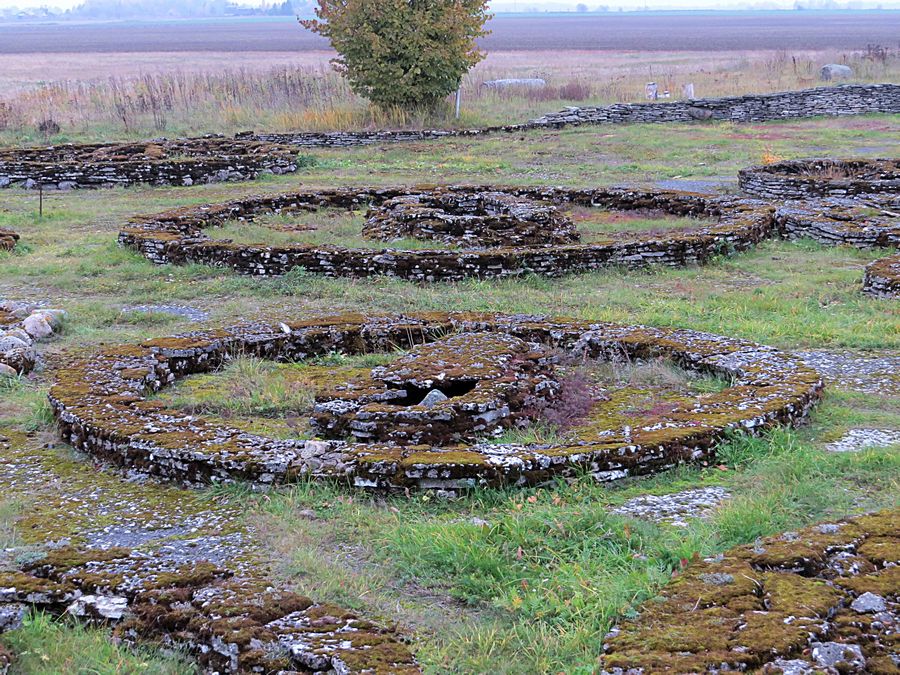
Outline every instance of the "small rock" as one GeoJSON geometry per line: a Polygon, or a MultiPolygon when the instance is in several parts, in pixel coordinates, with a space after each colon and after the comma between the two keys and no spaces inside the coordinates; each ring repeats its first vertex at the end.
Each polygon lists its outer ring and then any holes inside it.
{"type": "Polygon", "coordinates": [[[850,608],[859,613],[876,613],[886,611],[886,602],[884,598],[870,592],[865,592],[853,601],[850,608]]]}
{"type": "Polygon", "coordinates": [[[733,575],[725,573],[705,573],[698,576],[704,583],[712,585],[721,586],[728,585],[734,583],[734,579],[733,575]]]}
{"type": "Polygon", "coordinates": [[[35,314],[28,317],[23,321],[23,327],[25,331],[35,339],[40,339],[48,336],[52,334],[53,330],[51,326],[44,317],[35,314]]]}
{"type": "Polygon", "coordinates": [[[477,517],[473,517],[469,519],[469,523],[478,527],[486,528],[490,528],[491,526],[490,522],[477,517]]]}
{"type": "Polygon", "coordinates": [[[816,671],[811,663],[798,659],[787,660],[781,659],[777,660],[765,665],[762,670],[762,673],[776,675],[810,675],[816,671]]]}
{"type": "Polygon", "coordinates": [[[420,405],[426,408],[431,408],[444,401],[448,400],[448,398],[444,393],[437,389],[434,389],[429,392],[421,402],[420,405]]]}
{"type": "Polygon", "coordinates": [[[86,595],[79,598],[67,608],[67,612],[78,617],[117,621],[122,619],[127,610],[128,600],[123,597],[113,597],[90,595],[86,595]]]}
{"type": "Polygon", "coordinates": [[[297,515],[300,518],[307,520],[318,520],[318,514],[314,510],[310,509],[305,509],[298,512],[297,515]]]}
{"type": "Polygon", "coordinates": [[[0,633],[15,630],[20,627],[27,613],[28,609],[25,605],[16,603],[4,604],[0,605],[0,633]]]}
{"type": "Polygon", "coordinates": [[[853,76],[853,70],[848,66],[840,64],[825,64],[821,70],[821,79],[827,81],[849,78],[853,76]]]}
{"type": "Polygon", "coordinates": [[[19,373],[15,369],[8,365],[4,363],[0,363],[0,377],[9,378],[13,378],[18,377],[19,373]]]}
{"type": "Polygon", "coordinates": [[[10,351],[18,349],[29,349],[30,344],[16,337],[8,335],[0,337],[0,353],[4,353],[10,351]]]}

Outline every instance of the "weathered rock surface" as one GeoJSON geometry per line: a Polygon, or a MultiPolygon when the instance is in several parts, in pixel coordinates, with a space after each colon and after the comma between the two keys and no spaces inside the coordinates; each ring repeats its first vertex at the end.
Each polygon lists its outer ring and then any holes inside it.
{"type": "Polygon", "coordinates": [[[0,303],[0,376],[12,377],[30,372],[38,361],[34,343],[51,336],[60,328],[65,316],[65,311],[42,308],[30,303],[5,301],[0,303]]]}
{"type": "Polygon", "coordinates": [[[686,527],[690,519],[708,517],[722,504],[730,498],[730,493],[722,487],[709,487],[692,489],[681,492],[664,495],[647,495],[636,497],[613,509],[613,513],[630,516],[655,522],[667,523],[679,527],[686,527]]]}
{"type": "Polygon", "coordinates": [[[740,170],[738,179],[741,189],[756,197],[779,200],[805,199],[827,197],[851,197],[860,195],[881,194],[900,198],[900,159],[841,159],[819,158],[814,159],[788,160],[760,166],[754,166],[740,170]]]}
{"type": "Polygon", "coordinates": [[[600,666],[603,673],[621,675],[628,673],[690,673],[734,671],[772,673],[896,673],[896,644],[900,613],[898,572],[900,560],[900,511],[891,510],[769,538],[732,550],[719,557],[692,564],[662,591],[662,598],[646,603],[637,618],[623,623],[607,637],[600,666]]]}
{"type": "Polygon", "coordinates": [[[853,70],[848,66],[841,64],[832,64],[825,64],[820,70],[821,79],[825,81],[848,79],[853,76],[853,70]]]}
{"type": "Polygon", "coordinates": [[[219,137],[204,137],[191,139],[125,144],[77,144],[32,148],[12,148],[0,150],[0,187],[17,187],[67,190],[78,188],[99,188],[131,185],[141,183],[156,185],[189,185],[214,182],[250,180],[265,172],[280,174],[296,171],[296,149],[258,141],[234,140],[219,137]]]}
{"type": "MultiPolygon", "coordinates": [[[[418,315],[343,315],[303,320],[280,317],[269,323],[251,323],[107,349],[61,370],[49,396],[64,439],[79,449],[116,464],[186,483],[245,480],[267,485],[305,477],[347,477],[360,486],[383,489],[456,489],[485,485],[541,483],[554,475],[573,475],[587,471],[601,481],[649,473],[709,457],[718,439],[735,427],[751,432],[803,419],[823,389],[819,375],[788,354],[751,343],[698,332],[523,316],[435,313],[418,315]],[[633,418],[626,426],[589,420],[570,441],[532,445],[460,442],[440,448],[430,436],[423,445],[398,444],[395,437],[376,442],[276,440],[252,434],[169,409],[145,397],[185,375],[213,370],[237,353],[279,360],[303,360],[332,353],[367,354],[412,347],[458,333],[484,333],[563,350],[578,358],[625,359],[672,358],[684,367],[731,378],[735,385],[690,404],[633,418]]],[[[446,361],[444,380],[465,378],[465,349],[446,361]]],[[[383,386],[394,378],[390,368],[378,375],[378,387],[364,386],[366,396],[392,393],[383,386]]],[[[431,372],[418,383],[423,395],[440,383],[442,373],[431,372]]],[[[340,405],[328,414],[337,419],[352,407],[332,396],[340,405]]],[[[412,405],[408,412],[427,417],[439,410],[412,405]]],[[[378,427],[358,427],[368,434],[378,427]]],[[[399,361],[398,369],[416,362],[399,361]]]]}

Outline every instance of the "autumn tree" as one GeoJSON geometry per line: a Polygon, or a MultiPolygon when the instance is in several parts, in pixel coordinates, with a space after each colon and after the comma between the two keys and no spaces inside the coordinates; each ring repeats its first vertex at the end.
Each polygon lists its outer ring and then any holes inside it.
{"type": "Polygon", "coordinates": [[[484,25],[488,17],[486,0],[320,0],[314,20],[300,20],[303,26],[328,38],[339,56],[332,61],[335,68],[346,76],[353,90],[381,107],[401,107],[432,106],[459,87],[463,74],[484,58],[475,40],[486,33],[484,25]]]}

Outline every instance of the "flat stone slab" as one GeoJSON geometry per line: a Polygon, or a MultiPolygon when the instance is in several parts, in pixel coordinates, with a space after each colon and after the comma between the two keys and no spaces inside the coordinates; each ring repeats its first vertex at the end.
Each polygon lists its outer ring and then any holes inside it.
{"type": "Polygon", "coordinates": [[[646,495],[634,498],[611,511],[620,515],[624,515],[659,523],[666,523],[678,527],[686,527],[692,519],[708,517],[732,495],[722,487],[707,487],[687,490],[666,495],[646,495]]]}
{"type": "Polygon", "coordinates": [[[857,452],[867,448],[889,447],[895,445],[900,445],[900,430],[887,430],[859,428],[848,431],[840,440],[827,444],[826,449],[832,452],[857,452]]]}

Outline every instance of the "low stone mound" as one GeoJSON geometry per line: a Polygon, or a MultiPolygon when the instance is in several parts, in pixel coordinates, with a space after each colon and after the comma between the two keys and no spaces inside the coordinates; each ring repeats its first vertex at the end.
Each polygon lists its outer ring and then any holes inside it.
{"type": "Polygon", "coordinates": [[[467,248],[476,248],[560,245],[579,242],[580,237],[572,221],[561,214],[555,206],[538,202],[507,193],[494,191],[468,193],[435,191],[430,193],[411,194],[389,199],[369,212],[363,234],[369,238],[387,241],[407,237],[438,241],[467,248]]]}
{"type": "Polygon", "coordinates": [[[863,286],[865,292],[876,297],[895,298],[900,297],[900,253],[874,262],[867,266],[863,286]]]}
{"type": "Polygon", "coordinates": [[[0,303],[0,377],[14,377],[28,373],[35,367],[38,358],[35,348],[36,342],[50,337],[59,329],[66,314],[63,310],[42,308],[31,303],[7,301],[0,303]]]}
{"type": "Polygon", "coordinates": [[[0,228],[0,251],[12,251],[16,246],[20,238],[20,236],[15,232],[6,228],[0,228]]]}
{"type": "Polygon", "coordinates": [[[546,204],[596,207],[616,211],[656,211],[669,215],[717,220],[711,225],[703,222],[694,229],[663,233],[643,232],[585,243],[442,250],[367,249],[305,244],[268,245],[235,243],[211,238],[205,231],[233,219],[251,220],[258,215],[329,207],[358,208],[362,206],[378,207],[395,199],[434,191],[434,187],[350,188],[249,198],[220,204],[185,208],[133,219],[119,233],[119,243],[136,250],[155,263],[197,263],[230,268],[242,274],[262,276],[280,275],[299,267],[310,273],[336,277],[392,276],[416,281],[455,281],[471,277],[492,278],[533,274],[556,276],[613,266],[639,268],[654,265],[678,266],[703,263],[721,255],[747,249],[777,232],[773,207],[753,200],[673,191],[647,191],[622,188],[585,189],[451,186],[439,189],[443,198],[461,202],[488,192],[546,204]]]}
{"type": "Polygon", "coordinates": [[[813,526],[800,531],[760,540],[754,545],[738,547],[719,557],[693,563],[663,591],[662,598],[646,603],[637,618],[624,623],[607,636],[599,667],[604,674],[738,672],[777,673],[896,673],[896,628],[900,619],[900,576],[900,511],[895,509],[857,518],[813,526]]]}
{"type": "Polygon", "coordinates": [[[260,484],[284,483],[306,478],[348,480],[358,486],[389,490],[420,488],[455,490],[479,486],[539,484],[557,475],[571,476],[589,472],[601,481],[654,472],[711,456],[717,441],[734,428],[751,432],[803,420],[824,386],[817,373],[789,354],[755,344],[699,332],[514,315],[432,313],[408,315],[342,315],[303,320],[288,317],[109,348],[60,370],[49,396],[63,438],[74,447],[116,464],[188,484],[245,480],[260,484]],[[332,381],[329,393],[318,395],[314,424],[326,438],[276,440],[170,408],[147,396],[185,375],[214,371],[238,354],[285,362],[303,361],[332,354],[354,355],[387,353],[406,348],[410,353],[351,382],[332,381]],[[492,442],[490,435],[517,424],[526,410],[555,395],[558,386],[546,349],[558,350],[570,358],[628,362],[664,357],[695,373],[721,375],[734,384],[700,398],[615,419],[591,412],[582,425],[556,443],[492,442]],[[351,440],[332,440],[348,431],[351,440]]]}
{"type": "Polygon", "coordinates": [[[816,159],[791,160],[746,168],[739,171],[738,180],[740,188],[752,196],[776,200],[805,199],[827,197],[849,197],[874,194],[895,195],[900,194],[900,159],[839,159],[823,158],[816,159]]]}
{"type": "Polygon", "coordinates": [[[0,149],[0,187],[16,187],[51,189],[101,188],[138,184],[186,186],[201,183],[250,180],[265,172],[279,174],[296,171],[296,149],[265,142],[227,139],[220,137],[205,137],[191,139],[122,144],[78,144],[31,148],[0,149]]]}

